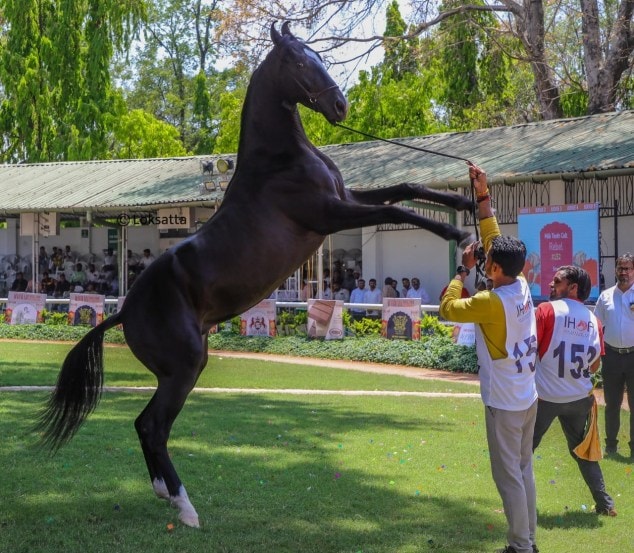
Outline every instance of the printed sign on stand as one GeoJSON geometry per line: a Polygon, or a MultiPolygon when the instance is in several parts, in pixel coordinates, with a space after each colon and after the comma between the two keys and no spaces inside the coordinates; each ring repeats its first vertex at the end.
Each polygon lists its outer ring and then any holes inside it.
{"type": "Polygon", "coordinates": [[[8,295],[8,300],[5,312],[5,322],[12,324],[30,324],[42,322],[42,312],[46,306],[46,294],[10,291],[8,295]]]}
{"type": "Polygon", "coordinates": [[[326,340],[339,339],[343,338],[343,324],[342,315],[344,302],[341,300],[332,300],[308,299],[308,336],[312,338],[325,338],[326,340]]]}
{"type": "Polygon", "coordinates": [[[475,345],[475,323],[461,323],[453,325],[452,337],[453,341],[458,345],[469,346],[475,345]]]}
{"type": "Polygon", "coordinates": [[[265,299],[241,315],[241,326],[240,330],[241,335],[250,336],[263,336],[274,337],[276,334],[276,300],[265,299]]]}
{"type": "Polygon", "coordinates": [[[384,298],[383,302],[382,319],[382,336],[389,339],[412,340],[420,340],[420,324],[421,302],[420,298],[384,298]]]}
{"type": "Polygon", "coordinates": [[[97,294],[70,293],[70,301],[68,317],[70,325],[82,325],[95,326],[103,321],[104,313],[105,296],[97,294]]]}

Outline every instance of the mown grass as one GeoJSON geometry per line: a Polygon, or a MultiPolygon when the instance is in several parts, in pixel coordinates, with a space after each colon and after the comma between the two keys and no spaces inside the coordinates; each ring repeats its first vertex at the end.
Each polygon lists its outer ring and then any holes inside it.
{"type": "MultiPolygon", "coordinates": [[[[175,510],[153,496],[132,422],[151,396],[147,393],[106,393],[98,408],[71,443],[52,456],[36,448],[38,436],[30,429],[47,394],[40,392],[0,393],[0,417],[2,482],[0,486],[0,553],[127,552],[337,553],[490,552],[504,544],[505,521],[490,473],[481,402],[477,399],[453,398],[314,396],[296,397],[278,394],[191,394],[173,429],[169,452],[201,517],[202,529],[195,530],[178,525],[175,510]]],[[[567,451],[560,428],[552,427],[535,456],[539,514],[538,538],[540,549],[547,553],[632,551],[634,547],[630,521],[633,515],[631,466],[623,457],[602,462],[608,489],[615,497],[620,516],[612,520],[592,514],[592,499],[567,451]]],[[[41,360],[56,374],[59,351],[41,360]]],[[[0,375],[4,373],[5,342],[0,345],[0,375]]],[[[238,372],[231,381],[232,387],[244,382],[238,372]]]]}
{"type": "MultiPolygon", "coordinates": [[[[197,386],[210,388],[215,387],[227,388],[238,387],[263,389],[290,388],[341,390],[382,390],[452,392],[478,392],[473,385],[440,380],[423,381],[400,376],[373,374],[299,364],[280,363],[211,355],[207,366],[198,381],[197,386]]],[[[63,360],[72,345],[68,344],[21,342],[0,342],[0,386],[33,385],[54,385],[63,360]]],[[[154,386],[157,379],[130,352],[127,347],[105,346],[105,385],[110,386],[154,386]]]]}

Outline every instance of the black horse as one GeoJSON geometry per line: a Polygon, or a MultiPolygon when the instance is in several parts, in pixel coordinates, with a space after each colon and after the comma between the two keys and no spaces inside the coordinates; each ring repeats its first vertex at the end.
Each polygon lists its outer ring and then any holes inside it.
{"type": "Polygon", "coordinates": [[[324,67],[320,56],[291,34],[286,22],[279,33],[272,24],[271,35],[274,47],[252,75],[242,114],[239,148],[235,172],[219,210],[197,233],[167,251],[142,272],[126,297],[122,310],[90,331],[66,356],[55,388],[40,419],[44,443],[55,450],[69,441],[98,403],[103,383],[103,334],[109,328],[122,324],[127,343],[134,354],[157,378],[157,389],[135,424],[155,494],[177,506],[182,523],[196,527],[200,522],[166,450],[171,427],[208,360],[207,338],[210,327],[243,312],[267,296],[317,249],[327,235],[346,229],[389,223],[408,223],[428,230],[448,240],[465,241],[470,235],[447,224],[430,220],[391,203],[418,198],[438,202],[460,210],[471,208],[473,203],[463,196],[431,190],[423,186],[407,183],[372,191],[352,191],[345,188],[341,174],[333,162],[311,144],[305,134],[297,110],[298,102],[322,114],[331,123],[341,122],[347,114],[347,101],[324,67]]]}

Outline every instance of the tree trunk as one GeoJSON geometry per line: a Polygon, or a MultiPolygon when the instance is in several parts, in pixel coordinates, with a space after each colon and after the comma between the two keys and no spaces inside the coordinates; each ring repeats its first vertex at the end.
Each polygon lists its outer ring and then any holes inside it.
{"type": "Polygon", "coordinates": [[[561,118],[563,114],[559,99],[559,90],[552,71],[546,59],[545,48],[544,10],[542,0],[523,0],[523,6],[512,0],[502,0],[502,2],[514,16],[515,23],[517,27],[517,36],[521,40],[528,55],[535,81],[535,88],[542,118],[546,120],[561,118]]]}
{"type": "Polygon", "coordinates": [[[589,102],[588,113],[593,114],[612,111],[616,108],[617,92],[617,86],[623,74],[627,69],[629,64],[629,58],[634,48],[634,42],[631,29],[631,22],[634,9],[634,0],[623,0],[619,5],[617,16],[606,47],[602,48],[598,6],[596,0],[580,0],[582,15],[582,23],[584,55],[589,102]]]}

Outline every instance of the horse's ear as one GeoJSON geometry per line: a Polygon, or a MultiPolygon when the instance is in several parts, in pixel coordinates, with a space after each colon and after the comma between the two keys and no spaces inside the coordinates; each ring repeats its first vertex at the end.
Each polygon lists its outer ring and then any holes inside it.
{"type": "Polygon", "coordinates": [[[273,22],[271,26],[270,34],[272,42],[273,42],[275,46],[276,46],[280,44],[282,40],[282,36],[277,30],[275,27],[275,22],[273,22]]]}
{"type": "Polygon", "coordinates": [[[291,38],[295,38],[293,34],[290,32],[289,23],[288,21],[285,21],[282,26],[282,35],[287,35],[291,37],[291,38]]]}

